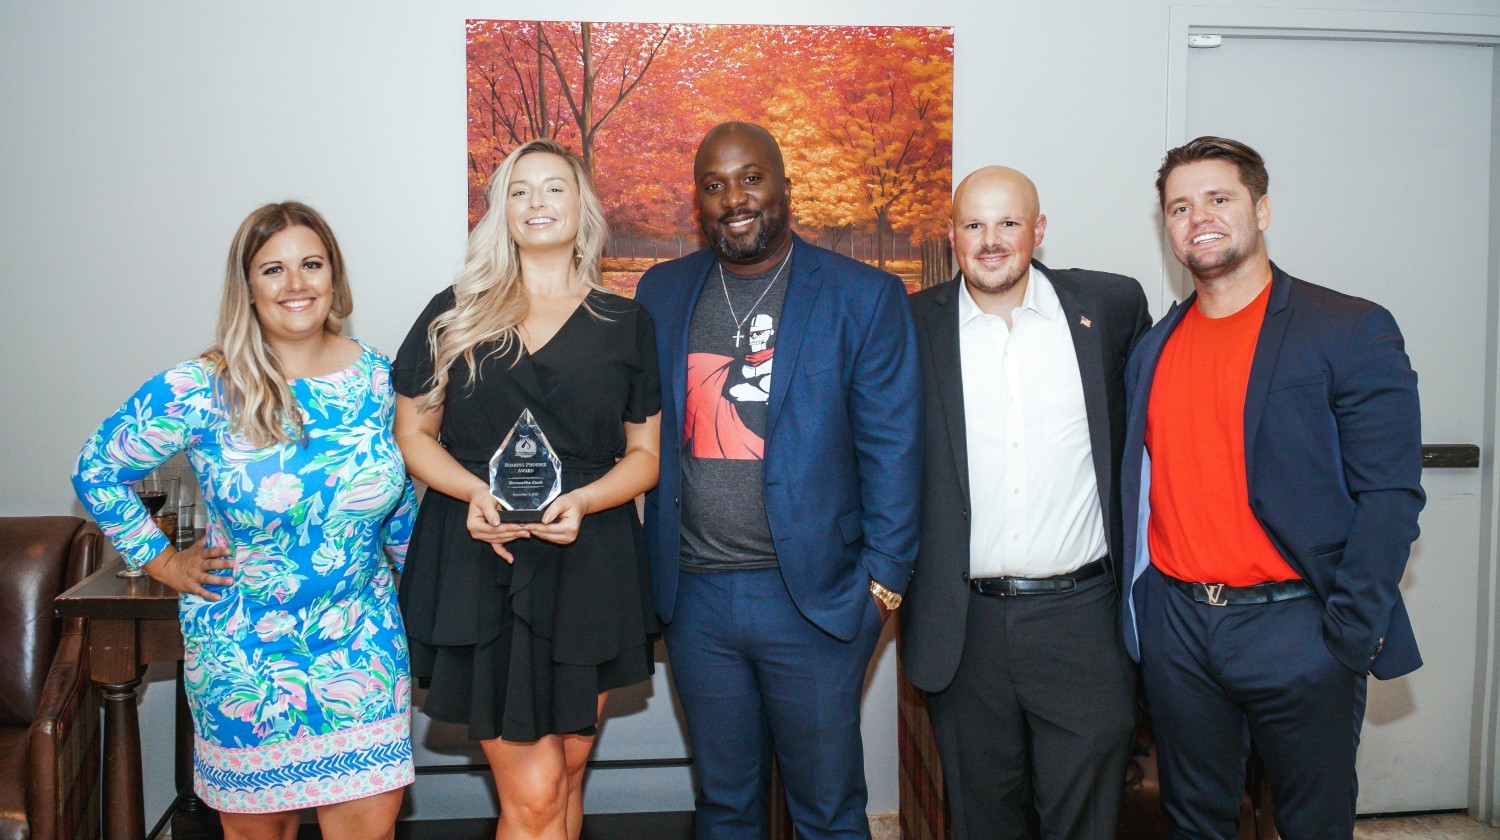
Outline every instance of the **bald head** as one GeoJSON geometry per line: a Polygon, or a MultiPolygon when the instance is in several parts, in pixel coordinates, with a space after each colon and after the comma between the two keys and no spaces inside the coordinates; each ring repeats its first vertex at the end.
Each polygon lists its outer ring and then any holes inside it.
{"type": "Polygon", "coordinates": [[[789,186],[780,149],[771,134],[760,126],[742,122],[727,122],[712,128],[701,142],[693,166],[700,226],[708,242],[728,271],[740,274],[757,274],[780,263],[792,247],[789,186]]]}
{"type": "Polygon", "coordinates": [[[1001,166],[988,166],[973,172],[961,182],[954,196],[949,237],[965,282],[976,303],[986,310],[991,306],[1008,317],[1009,311],[1023,299],[1034,248],[1042,243],[1047,219],[1040,213],[1037,189],[1029,178],[1015,169],[1001,166]]]}
{"type": "Polygon", "coordinates": [[[739,144],[773,166],[779,175],[784,175],[784,163],[779,145],[770,132],[761,126],[752,123],[737,121],[728,121],[715,126],[705,135],[698,148],[694,163],[695,179],[699,175],[706,160],[711,159],[722,144],[739,144]]]}
{"type": "Polygon", "coordinates": [[[1017,212],[1028,214],[1033,221],[1040,213],[1039,198],[1035,185],[1026,175],[1010,167],[992,165],[976,170],[964,179],[955,192],[953,203],[953,214],[955,224],[966,201],[990,201],[1002,195],[1017,212]]]}

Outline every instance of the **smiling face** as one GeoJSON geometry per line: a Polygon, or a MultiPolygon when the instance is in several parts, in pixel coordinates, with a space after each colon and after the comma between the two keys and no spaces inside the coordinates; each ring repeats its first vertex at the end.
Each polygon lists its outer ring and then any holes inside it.
{"type": "Polygon", "coordinates": [[[520,250],[558,248],[572,250],[578,233],[580,212],[579,190],[572,167],[561,156],[545,152],[537,152],[523,155],[515,162],[507,188],[505,206],[508,231],[520,250]]]}
{"type": "Polygon", "coordinates": [[[254,310],[266,340],[272,344],[303,340],[322,334],[334,303],[333,277],[327,248],[316,233],[306,226],[294,225],[275,233],[251,257],[247,271],[254,310]]]}
{"type": "Polygon", "coordinates": [[[1039,212],[1039,203],[1034,185],[1022,173],[1003,167],[986,167],[966,177],[955,193],[949,238],[966,284],[974,295],[1003,296],[1017,289],[1024,290],[1019,284],[1028,274],[1034,249],[1043,242],[1047,218],[1039,212]]]}
{"type": "Polygon", "coordinates": [[[1227,161],[1210,159],[1180,166],[1172,170],[1165,181],[1163,211],[1170,244],[1177,259],[1190,269],[1196,281],[1210,281],[1230,274],[1251,260],[1267,260],[1263,232],[1270,222],[1270,199],[1266,194],[1255,200],[1235,165],[1227,161]]]}
{"type": "Polygon", "coordinates": [[[700,227],[712,248],[734,274],[762,273],[781,261],[790,245],[790,198],[781,155],[772,138],[756,126],[729,122],[710,131],[697,152],[694,169],[700,227]]]}

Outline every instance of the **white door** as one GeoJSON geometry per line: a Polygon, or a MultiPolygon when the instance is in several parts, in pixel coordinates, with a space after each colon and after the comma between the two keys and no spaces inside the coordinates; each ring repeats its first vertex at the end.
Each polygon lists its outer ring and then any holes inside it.
{"type": "MultiPolygon", "coordinates": [[[[1488,220],[1493,94],[1493,48],[1467,45],[1226,37],[1219,48],[1188,50],[1186,137],[1215,134],[1247,142],[1264,156],[1270,173],[1272,220],[1267,236],[1271,259],[1294,276],[1376,301],[1394,312],[1419,376],[1424,443],[1480,443],[1488,334],[1498,325],[1486,323],[1487,262],[1494,237],[1488,220]]],[[[1478,469],[1428,469],[1422,477],[1428,500],[1403,587],[1426,665],[1411,676],[1389,682],[1372,681],[1359,758],[1360,813],[1466,808],[1475,656],[1480,526],[1480,477],[1478,469]]]]}

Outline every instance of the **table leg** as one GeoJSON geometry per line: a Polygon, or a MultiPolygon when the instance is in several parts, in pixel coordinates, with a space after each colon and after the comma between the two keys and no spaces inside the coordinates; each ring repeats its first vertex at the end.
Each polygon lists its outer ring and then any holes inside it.
{"type": "Polygon", "coordinates": [[[194,741],[190,709],[187,702],[184,687],[184,662],[179,660],[176,664],[175,773],[175,787],[180,791],[185,787],[189,789],[178,805],[179,810],[192,813],[198,812],[203,806],[202,802],[191,790],[193,778],[194,741]]]}
{"type": "Polygon", "coordinates": [[[141,680],[139,676],[123,683],[99,683],[104,711],[104,752],[103,827],[105,840],[143,840],[145,829],[139,726],[136,701],[136,689],[141,680]]]}

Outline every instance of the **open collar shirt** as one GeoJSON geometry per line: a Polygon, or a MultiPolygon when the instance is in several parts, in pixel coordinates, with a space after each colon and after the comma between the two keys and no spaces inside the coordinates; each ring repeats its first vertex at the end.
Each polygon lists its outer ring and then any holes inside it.
{"type": "Polygon", "coordinates": [[[1031,268],[1022,304],[1012,311],[1012,327],[1003,318],[984,313],[961,282],[959,300],[960,351],[971,504],[970,576],[1045,578],[1069,572],[1106,554],[1107,543],[1095,472],[1081,376],[1072,337],[1056,291],[1042,270],[1031,268]]]}

